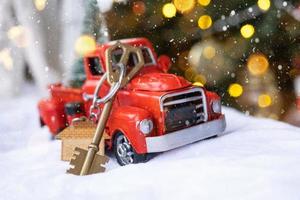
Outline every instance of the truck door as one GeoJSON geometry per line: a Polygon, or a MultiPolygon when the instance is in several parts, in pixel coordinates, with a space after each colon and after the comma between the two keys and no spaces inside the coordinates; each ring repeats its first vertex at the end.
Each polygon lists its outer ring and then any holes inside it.
{"type": "MultiPolygon", "coordinates": [[[[88,117],[89,117],[90,113],[90,107],[92,103],[93,99],[94,91],[99,80],[102,76],[104,73],[103,64],[98,56],[91,56],[84,58],[84,61],[86,73],[86,81],[82,88],[83,92],[83,98],[85,102],[85,110],[88,117]]],[[[109,88],[107,84],[104,84],[99,93],[100,97],[104,95],[108,92],[109,88]]]]}

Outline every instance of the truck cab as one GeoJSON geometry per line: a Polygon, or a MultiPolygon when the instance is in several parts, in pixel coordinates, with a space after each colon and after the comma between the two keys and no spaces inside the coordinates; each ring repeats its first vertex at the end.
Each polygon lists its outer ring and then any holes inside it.
{"type": "MultiPolygon", "coordinates": [[[[135,163],[147,160],[147,155],[150,153],[163,152],[207,138],[218,135],[224,131],[226,125],[224,116],[221,112],[221,106],[220,97],[215,93],[207,91],[204,87],[196,86],[179,76],[167,73],[171,63],[169,58],[165,56],[157,56],[150,41],[145,38],[134,38],[117,41],[126,44],[140,48],[144,59],[144,66],[139,72],[126,86],[119,90],[114,101],[112,111],[106,126],[106,133],[110,136],[106,141],[107,147],[113,150],[120,165],[135,163]]],[[[96,50],[84,57],[84,64],[86,76],[86,80],[80,89],[66,87],[61,84],[55,84],[50,86],[50,98],[39,101],[39,107],[41,122],[49,127],[52,134],[56,134],[70,124],[74,118],[82,116],[91,117],[91,107],[94,93],[97,83],[107,70],[106,66],[110,61],[113,65],[118,63],[122,54],[122,49],[114,49],[111,53],[111,58],[109,61],[106,55],[108,48],[115,44],[117,40],[98,46],[96,50]]],[[[126,67],[128,70],[137,63],[137,55],[131,52],[126,67]]],[[[100,97],[105,95],[109,91],[110,85],[106,82],[98,93],[100,97]]],[[[100,115],[103,104],[96,109],[100,115]]],[[[98,119],[94,119],[95,123],[98,119]]]]}

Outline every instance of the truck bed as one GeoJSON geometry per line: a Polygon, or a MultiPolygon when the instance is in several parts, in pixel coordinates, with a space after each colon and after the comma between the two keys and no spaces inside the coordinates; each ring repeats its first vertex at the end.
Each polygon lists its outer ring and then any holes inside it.
{"type": "Polygon", "coordinates": [[[59,83],[60,84],[54,84],[49,87],[50,91],[50,93],[53,99],[56,99],[62,102],[75,102],[73,101],[79,102],[83,102],[82,91],[80,88],[76,88],[66,87],[59,83]]]}

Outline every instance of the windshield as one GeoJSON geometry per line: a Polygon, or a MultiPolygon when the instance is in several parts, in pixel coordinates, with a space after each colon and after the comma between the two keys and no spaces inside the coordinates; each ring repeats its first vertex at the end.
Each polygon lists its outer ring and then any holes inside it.
{"type": "MultiPolygon", "coordinates": [[[[142,53],[144,58],[145,66],[154,65],[156,64],[154,57],[151,51],[148,47],[141,47],[142,53]]],[[[112,60],[113,64],[117,64],[120,60],[122,55],[122,49],[117,49],[112,52],[112,60]]],[[[132,67],[136,65],[138,61],[137,55],[132,53],[129,55],[128,66],[131,67],[132,67]]]]}

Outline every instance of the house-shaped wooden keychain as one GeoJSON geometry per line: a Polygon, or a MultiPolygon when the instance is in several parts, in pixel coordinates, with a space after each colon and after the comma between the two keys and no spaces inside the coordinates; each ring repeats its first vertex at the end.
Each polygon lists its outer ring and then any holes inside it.
{"type": "MultiPolygon", "coordinates": [[[[93,122],[84,117],[83,117],[76,120],[74,120],[70,126],[64,129],[61,133],[56,136],[56,139],[60,139],[62,141],[61,156],[61,160],[66,161],[70,161],[73,155],[75,147],[79,147],[85,149],[87,149],[95,133],[96,128],[96,124],[93,122]]],[[[99,145],[99,150],[98,154],[103,155],[105,154],[105,139],[109,139],[107,134],[104,134],[104,136],[101,141],[99,145]]]]}

